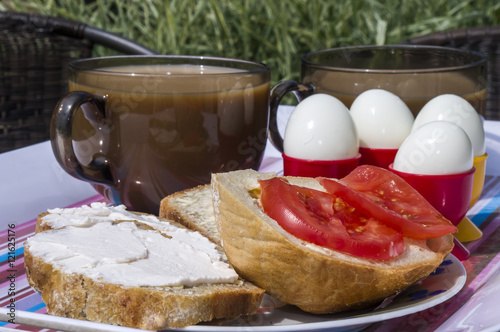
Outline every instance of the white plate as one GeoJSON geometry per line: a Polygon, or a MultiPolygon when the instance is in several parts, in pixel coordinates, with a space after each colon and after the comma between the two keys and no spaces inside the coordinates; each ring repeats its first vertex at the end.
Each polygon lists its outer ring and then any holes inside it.
{"type": "MultiPolygon", "coordinates": [[[[377,307],[366,310],[328,315],[315,315],[306,313],[292,306],[276,306],[276,301],[269,297],[265,297],[261,311],[257,314],[246,317],[219,325],[205,325],[201,324],[177,330],[182,331],[215,332],[215,331],[228,332],[253,331],[260,332],[267,331],[271,332],[300,331],[308,330],[313,331],[356,331],[372,323],[415,313],[430,308],[447,300],[459,292],[465,284],[466,278],[466,272],[460,261],[452,255],[449,255],[437,270],[427,278],[412,286],[395,297],[386,300],[377,307]]],[[[16,323],[69,331],[134,331],[134,329],[120,327],[47,315],[21,311],[16,311],[16,323]]],[[[0,320],[9,320],[7,308],[0,308],[0,320]]]]}

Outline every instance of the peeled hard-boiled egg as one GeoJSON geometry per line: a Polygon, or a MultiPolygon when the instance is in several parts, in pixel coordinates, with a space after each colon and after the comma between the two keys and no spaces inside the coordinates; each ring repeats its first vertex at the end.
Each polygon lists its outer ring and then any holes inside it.
{"type": "Polygon", "coordinates": [[[357,129],[360,141],[360,146],[365,148],[386,149],[397,149],[410,133],[414,121],[414,117],[412,113],[405,103],[396,95],[388,91],[380,89],[372,89],[364,92],[356,98],[350,108],[350,112],[357,129]]]}
{"type": "Polygon", "coordinates": [[[284,152],[287,156],[299,159],[316,160],[343,160],[357,157],[359,150],[359,141],[355,126],[348,109],[341,101],[332,96],[324,94],[315,94],[306,98],[298,104],[290,116],[285,130],[284,139],[284,152]]]}
{"type": "Polygon", "coordinates": [[[474,158],[485,154],[485,134],[483,125],[480,117],[471,104],[466,100],[459,96],[451,94],[444,94],[436,97],[427,102],[418,114],[413,125],[412,131],[427,123],[434,121],[447,121],[452,122],[461,127],[468,135],[473,147],[474,158]]]}
{"type": "Polygon", "coordinates": [[[473,166],[473,154],[471,141],[463,129],[454,123],[445,121],[434,121],[423,125],[412,132],[403,143],[396,154],[393,166],[395,170],[402,172],[415,174],[438,175],[453,174],[466,172],[471,170],[473,166]]]}

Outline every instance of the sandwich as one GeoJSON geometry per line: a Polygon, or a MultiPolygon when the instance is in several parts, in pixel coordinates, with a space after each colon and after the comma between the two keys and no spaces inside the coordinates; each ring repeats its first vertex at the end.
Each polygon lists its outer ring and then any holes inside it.
{"type": "Polygon", "coordinates": [[[307,312],[321,314],[364,308],[378,303],[431,274],[454,248],[452,234],[457,229],[410,186],[392,172],[373,166],[360,166],[345,178],[339,180],[318,178],[279,177],[272,173],[261,173],[251,170],[213,174],[211,186],[202,186],[166,197],[161,203],[160,216],[171,218],[212,238],[223,247],[229,261],[241,277],[255,284],[280,301],[294,305],[307,312]]]}
{"type": "Polygon", "coordinates": [[[122,206],[110,207],[101,202],[77,208],[53,209],[38,216],[36,234],[24,243],[26,273],[29,284],[40,292],[49,314],[77,319],[150,330],[183,327],[216,319],[233,319],[241,315],[250,314],[258,310],[264,294],[263,290],[240,278],[228,262],[224,253],[219,246],[197,232],[191,230],[171,220],[160,219],[152,215],[129,212],[122,206]]]}

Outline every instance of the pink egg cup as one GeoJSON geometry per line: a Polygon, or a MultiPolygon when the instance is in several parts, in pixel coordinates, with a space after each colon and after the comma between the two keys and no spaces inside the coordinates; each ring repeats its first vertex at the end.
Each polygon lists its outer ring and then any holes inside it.
{"type": "Polygon", "coordinates": [[[359,147],[359,151],[362,156],[360,161],[360,165],[372,165],[387,169],[389,165],[393,163],[398,150],[399,149],[387,149],[375,148],[359,147]]]}
{"type": "MultiPolygon", "coordinates": [[[[445,217],[451,221],[456,227],[465,216],[468,210],[471,201],[475,168],[473,168],[468,172],[444,175],[428,175],[407,173],[395,170],[391,164],[388,169],[402,178],[422,195],[435,208],[445,217]]],[[[458,259],[463,260],[467,259],[470,254],[467,248],[464,247],[461,242],[454,237],[454,247],[452,252],[458,259]]]]}
{"type": "Polygon", "coordinates": [[[282,153],[283,161],[283,170],[285,176],[316,177],[341,178],[347,175],[358,166],[361,158],[361,154],[354,158],[339,160],[312,160],[293,158],[282,153]]]}

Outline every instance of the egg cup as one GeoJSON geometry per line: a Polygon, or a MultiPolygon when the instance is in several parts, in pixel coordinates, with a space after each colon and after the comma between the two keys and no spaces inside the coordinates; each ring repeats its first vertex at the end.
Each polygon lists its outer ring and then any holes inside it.
{"type": "MultiPolygon", "coordinates": [[[[435,208],[446,218],[456,226],[461,222],[467,212],[470,205],[472,196],[474,179],[475,167],[468,171],[461,173],[441,175],[433,175],[415,174],[407,173],[395,170],[391,164],[388,169],[402,178],[414,188],[435,208]]],[[[454,237],[455,246],[452,252],[458,259],[465,260],[469,255],[468,251],[456,237],[454,237]]]]}
{"type": "MultiPolygon", "coordinates": [[[[476,170],[474,176],[472,194],[471,202],[469,208],[473,206],[479,198],[483,189],[484,185],[486,165],[487,153],[483,155],[474,158],[473,162],[473,166],[476,170]]],[[[466,215],[458,225],[457,224],[458,232],[454,235],[462,242],[468,242],[476,240],[482,238],[482,232],[466,215]]]]}
{"type": "Polygon", "coordinates": [[[389,149],[375,148],[359,147],[359,151],[362,156],[360,161],[360,165],[365,165],[365,164],[377,166],[387,169],[389,165],[393,163],[396,155],[399,149],[389,149]]]}
{"type": "Polygon", "coordinates": [[[283,161],[283,170],[285,176],[316,177],[341,178],[346,176],[360,164],[361,154],[354,158],[339,160],[312,160],[293,158],[282,153],[283,161]]]}

